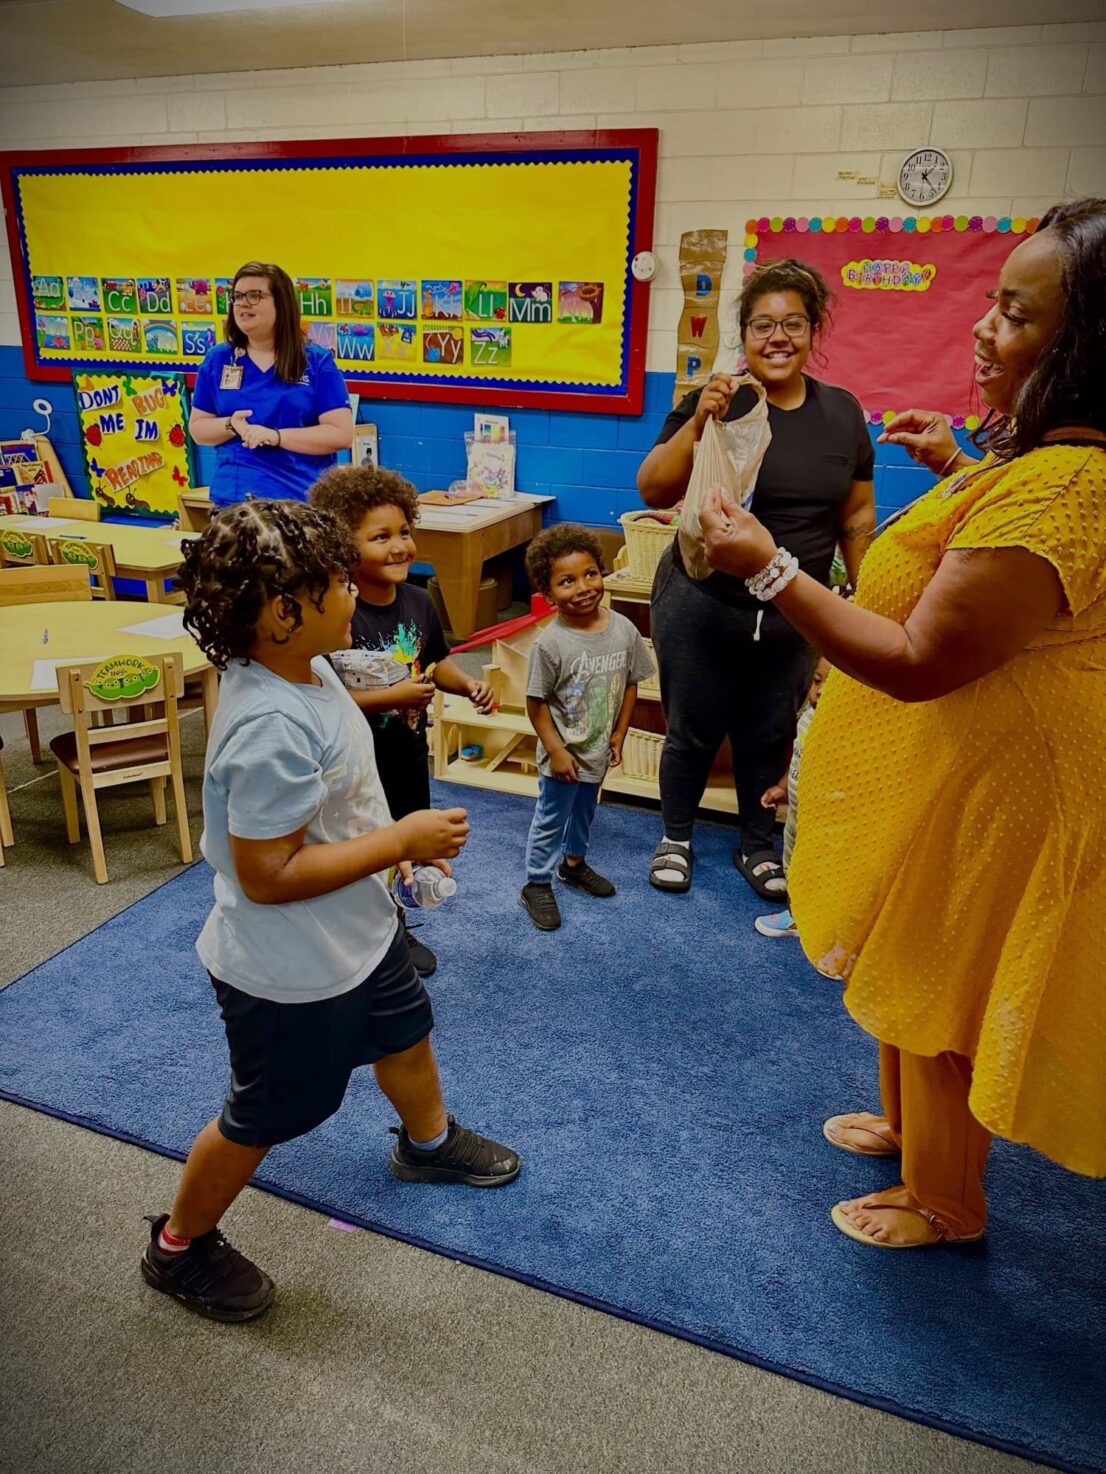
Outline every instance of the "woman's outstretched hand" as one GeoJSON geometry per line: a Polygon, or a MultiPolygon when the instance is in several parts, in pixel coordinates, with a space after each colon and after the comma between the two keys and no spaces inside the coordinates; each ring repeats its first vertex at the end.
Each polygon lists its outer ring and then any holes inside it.
{"type": "Polygon", "coordinates": [[[950,426],[942,414],[912,409],[898,413],[885,427],[878,438],[878,442],[901,445],[915,462],[923,465],[935,474],[942,474],[942,467],[950,467],[957,457],[958,446],[950,426]]]}
{"type": "Polygon", "coordinates": [[[777,550],[773,536],[754,515],[737,505],[721,487],[712,487],[699,513],[703,531],[705,556],[712,568],[743,578],[751,577],[765,567],[771,560],[777,550]]]}

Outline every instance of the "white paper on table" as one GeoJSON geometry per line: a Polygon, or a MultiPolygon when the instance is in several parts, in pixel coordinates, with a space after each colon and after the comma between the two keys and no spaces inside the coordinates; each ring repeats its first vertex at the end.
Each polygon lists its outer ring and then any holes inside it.
{"type": "Polygon", "coordinates": [[[72,528],[79,525],[77,521],[37,516],[23,516],[21,517],[11,517],[4,520],[3,526],[10,528],[16,528],[46,532],[72,528]]]}
{"type": "Polygon", "coordinates": [[[473,502],[457,507],[436,506],[428,507],[421,513],[419,525],[429,525],[434,519],[463,521],[467,519],[477,518],[486,514],[487,506],[473,502]]]}
{"type": "Polygon", "coordinates": [[[109,657],[91,654],[78,656],[73,655],[51,659],[34,660],[32,671],[31,691],[49,691],[58,689],[56,671],[58,666],[96,662],[109,657]]]}
{"type": "Polygon", "coordinates": [[[118,632],[144,636],[159,639],[177,639],[184,633],[183,626],[184,611],[179,609],[163,615],[124,627],[118,632]]]}

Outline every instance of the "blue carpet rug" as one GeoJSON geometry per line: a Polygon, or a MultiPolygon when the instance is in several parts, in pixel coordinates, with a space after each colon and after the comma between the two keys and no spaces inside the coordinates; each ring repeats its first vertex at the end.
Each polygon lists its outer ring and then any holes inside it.
{"type": "MultiPolygon", "coordinates": [[[[469,805],[474,837],[457,866],[460,892],[421,933],[441,957],[432,985],[446,1098],[457,1116],[516,1145],[527,1165],[515,1185],[495,1193],[400,1186],[386,1169],[390,1112],[366,1070],[358,1073],[342,1112],[309,1137],[276,1149],[263,1165],[259,1186],[325,1212],[547,1289],[868,1404],[1080,1474],[1106,1470],[1106,1192],[1023,1149],[997,1144],[990,1173],[991,1230],[980,1246],[894,1255],[847,1242],[827,1220],[831,1202],[894,1181],[895,1166],[831,1150],[819,1130],[828,1113],[876,1104],[874,1046],[843,1013],[837,988],[807,966],[796,944],[759,938],[751,924],[760,907],[730,865],[731,829],[701,827],[695,888],[688,897],[659,897],[643,874],[659,820],[628,808],[599,809],[592,860],[620,886],[613,901],[563,893],[564,930],[539,935],[516,904],[530,804],[507,796],[443,788],[437,801],[469,805]]],[[[0,993],[0,1087],[8,1098],[172,1156],[220,1106],[227,1075],[221,1024],[192,944],[210,902],[211,876],[202,863],[176,878],[0,993]]]]}

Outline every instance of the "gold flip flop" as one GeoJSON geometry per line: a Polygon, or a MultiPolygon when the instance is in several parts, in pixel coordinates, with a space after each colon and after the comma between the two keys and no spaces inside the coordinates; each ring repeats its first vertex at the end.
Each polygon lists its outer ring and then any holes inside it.
{"type": "MultiPolygon", "coordinates": [[[[854,1112],[832,1116],[823,1123],[823,1135],[828,1142],[839,1149],[853,1154],[877,1157],[893,1157],[899,1155],[899,1148],[879,1131],[872,1127],[853,1123],[852,1118],[862,1113],[854,1112]],[[868,1148],[849,1145],[831,1133],[831,1128],[836,1125],[842,1125],[854,1130],[866,1131],[882,1145],[868,1148]]],[[[885,1123],[889,1132],[890,1127],[885,1123]]]]}
{"type": "Polygon", "coordinates": [[[944,1244],[964,1244],[978,1241],[984,1236],[984,1229],[970,1235],[952,1236],[936,1216],[920,1207],[910,1205],[874,1202],[865,1204],[867,1211],[888,1210],[913,1213],[925,1220],[934,1231],[935,1237],[927,1240],[901,1244],[882,1241],[864,1232],[851,1223],[842,1211],[843,1204],[834,1205],[830,1211],[831,1219],[840,1232],[854,1241],[882,1249],[911,1249],[938,1246],[944,1244]]]}

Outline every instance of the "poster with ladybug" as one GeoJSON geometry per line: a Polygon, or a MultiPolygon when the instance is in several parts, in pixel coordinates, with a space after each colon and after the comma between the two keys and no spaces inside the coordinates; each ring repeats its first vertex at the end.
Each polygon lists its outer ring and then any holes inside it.
{"type": "Polygon", "coordinates": [[[92,373],[78,371],[73,375],[86,467],[92,494],[106,512],[167,520],[176,518],[179,512],[178,493],[194,485],[190,438],[187,433],[188,410],[183,376],[120,372],[92,373]]]}

